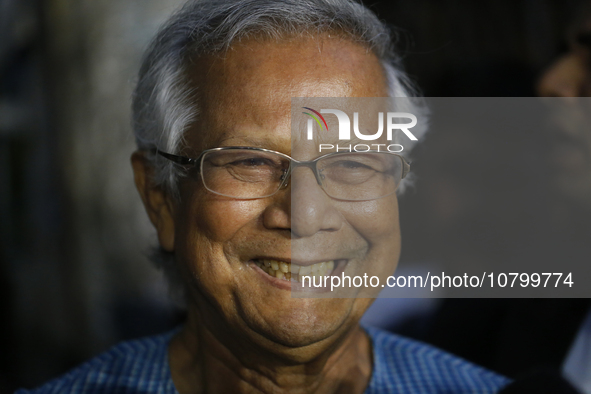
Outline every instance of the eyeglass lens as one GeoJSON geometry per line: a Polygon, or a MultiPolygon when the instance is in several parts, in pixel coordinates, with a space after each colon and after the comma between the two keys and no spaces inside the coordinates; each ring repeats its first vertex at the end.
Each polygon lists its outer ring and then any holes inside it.
{"type": "MultiPolygon", "coordinates": [[[[289,171],[290,159],[275,153],[255,150],[232,149],[207,152],[202,158],[201,167],[201,175],[206,188],[215,193],[234,198],[259,198],[272,195],[278,191],[281,186],[285,174],[289,171]]],[[[321,186],[330,197],[346,200],[365,200],[376,199],[394,193],[401,179],[403,166],[401,158],[392,154],[371,152],[372,153],[343,153],[322,158],[316,163],[321,186]]]]}

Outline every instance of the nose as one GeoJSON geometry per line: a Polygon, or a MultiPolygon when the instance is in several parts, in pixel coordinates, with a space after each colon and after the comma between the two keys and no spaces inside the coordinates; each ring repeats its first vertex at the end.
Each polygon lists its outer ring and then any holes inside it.
{"type": "Polygon", "coordinates": [[[274,227],[289,228],[292,238],[303,238],[312,236],[318,232],[327,231],[337,231],[342,227],[343,217],[335,205],[336,201],[331,198],[323,191],[316,178],[312,169],[308,167],[299,167],[292,170],[287,188],[281,191],[274,197],[282,200],[267,210],[264,220],[267,227],[274,227]]]}
{"type": "Polygon", "coordinates": [[[335,205],[336,201],[331,198],[323,191],[316,178],[311,168],[301,167],[293,170],[291,175],[290,190],[290,197],[291,227],[292,237],[297,238],[309,237],[321,231],[337,231],[341,228],[343,221],[342,215],[335,205]]]}

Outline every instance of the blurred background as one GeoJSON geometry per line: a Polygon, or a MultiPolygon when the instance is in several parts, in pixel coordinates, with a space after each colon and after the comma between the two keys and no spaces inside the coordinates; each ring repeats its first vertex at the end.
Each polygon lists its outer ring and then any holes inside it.
{"type": "MultiPolygon", "coordinates": [[[[183,314],[170,302],[165,282],[146,256],[157,240],[133,186],[129,157],[135,146],[130,127],[130,98],[142,52],[158,27],[182,0],[0,0],[0,321],[0,393],[10,393],[17,387],[35,387],[121,340],[158,333],[177,325],[183,314]]],[[[501,134],[429,135],[413,155],[417,185],[405,193],[400,202],[403,239],[402,260],[420,263],[448,259],[502,259],[517,254],[525,258],[589,259],[589,200],[580,193],[562,189],[540,174],[543,169],[553,169],[546,159],[554,137],[529,131],[519,136],[506,136],[501,134]],[[501,162],[510,163],[511,177],[494,167],[501,162]],[[554,229],[540,235],[540,225],[554,229]]],[[[406,68],[425,96],[534,96],[541,76],[557,59],[573,50],[571,36],[583,3],[577,0],[393,0],[366,2],[383,19],[398,29],[398,48],[403,55],[406,68]]],[[[411,336],[437,342],[428,332],[444,305],[406,302],[393,309],[388,328],[411,336]]],[[[439,345],[460,352],[442,338],[439,345]]],[[[485,364],[477,353],[464,355],[485,364]]]]}

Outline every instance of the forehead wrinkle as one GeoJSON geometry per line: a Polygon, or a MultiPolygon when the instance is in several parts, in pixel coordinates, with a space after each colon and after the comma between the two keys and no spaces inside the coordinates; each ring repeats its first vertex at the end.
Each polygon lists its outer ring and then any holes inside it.
{"type": "Polygon", "coordinates": [[[221,56],[208,56],[197,59],[189,68],[191,82],[198,88],[203,110],[189,140],[204,147],[210,147],[224,138],[219,133],[229,134],[252,126],[276,135],[284,133],[290,136],[291,97],[343,97],[354,96],[361,97],[383,96],[387,90],[383,70],[376,56],[361,45],[342,38],[325,40],[295,40],[281,41],[280,45],[275,41],[262,42],[245,40],[237,44],[221,56]]]}
{"type": "MultiPolygon", "coordinates": [[[[232,86],[240,92],[250,92],[252,87],[260,91],[263,86],[270,95],[277,91],[276,86],[282,86],[285,96],[298,97],[312,96],[305,91],[311,91],[310,85],[315,86],[322,84],[334,91],[329,97],[334,96],[335,85],[345,87],[338,96],[343,96],[351,93],[352,80],[355,80],[362,85],[375,85],[375,71],[372,66],[378,65],[380,70],[379,78],[385,92],[385,77],[377,59],[373,53],[361,45],[342,38],[330,39],[331,45],[326,45],[330,40],[326,38],[316,38],[317,50],[300,50],[302,45],[310,45],[310,39],[300,43],[295,40],[282,41],[280,46],[274,41],[259,41],[247,40],[235,45],[224,59],[216,58],[215,63],[222,63],[223,76],[231,75],[228,79],[224,81],[226,86],[232,86]],[[236,79],[236,75],[244,75],[244,71],[259,76],[274,77],[266,86],[253,82],[251,78],[236,79]],[[302,68],[284,67],[287,61],[296,64],[301,64],[302,68]],[[283,61],[273,61],[279,52],[283,61]],[[251,61],[252,54],[260,59],[255,63],[251,61]],[[303,81],[304,89],[298,87],[303,81]],[[335,74],[339,74],[340,78],[335,78],[335,74]]],[[[381,92],[375,92],[378,97],[381,92]]]]}

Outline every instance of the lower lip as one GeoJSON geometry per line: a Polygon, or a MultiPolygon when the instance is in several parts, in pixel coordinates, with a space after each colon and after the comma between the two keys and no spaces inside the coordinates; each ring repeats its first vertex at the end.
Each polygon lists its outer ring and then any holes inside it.
{"type": "MultiPolygon", "coordinates": [[[[294,281],[289,281],[281,279],[271,276],[265,272],[252,261],[249,261],[249,265],[266,281],[273,286],[280,289],[287,290],[300,291],[304,291],[304,288],[302,287],[300,282],[294,281]]],[[[344,259],[335,260],[335,266],[330,276],[337,276],[344,272],[345,268],[349,261],[344,259]]],[[[305,288],[305,292],[321,292],[330,291],[328,287],[320,287],[316,288],[305,288]]],[[[327,285],[329,282],[327,280],[327,285]]]]}

